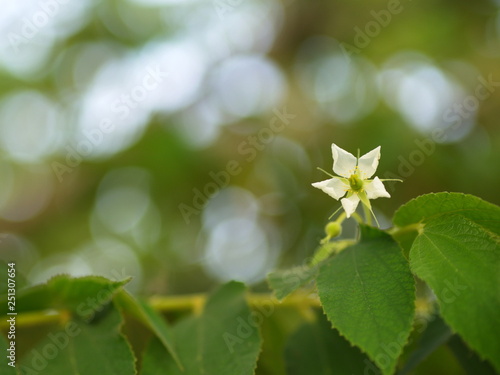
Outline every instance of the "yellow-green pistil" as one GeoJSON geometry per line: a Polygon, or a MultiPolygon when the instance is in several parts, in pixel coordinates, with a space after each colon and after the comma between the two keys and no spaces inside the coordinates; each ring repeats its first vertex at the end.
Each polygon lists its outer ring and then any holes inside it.
{"type": "Polygon", "coordinates": [[[363,187],[363,182],[361,178],[359,177],[357,173],[355,173],[350,176],[348,180],[350,187],[352,191],[357,192],[361,191],[363,187]]]}

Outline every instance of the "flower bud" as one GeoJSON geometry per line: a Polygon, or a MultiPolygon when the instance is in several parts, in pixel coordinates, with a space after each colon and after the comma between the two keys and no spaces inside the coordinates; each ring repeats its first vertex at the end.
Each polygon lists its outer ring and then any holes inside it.
{"type": "Polygon", "coordinates": [[[325,228],[325,231],[327,235],[328,239],[336,237],[340,235],[342,231],[342,227],[341,224],[335,221],[328,223],[325,228]]]}

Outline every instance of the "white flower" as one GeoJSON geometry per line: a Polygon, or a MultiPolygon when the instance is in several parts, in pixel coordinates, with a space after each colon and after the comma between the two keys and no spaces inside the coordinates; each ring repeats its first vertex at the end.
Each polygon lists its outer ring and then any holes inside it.
{"type": "Polygon", "coordinates": [[[384,197],[390,197],[381,180],[377,177],[370,179],[374,174],[377,168],[380,157],[380,146],[358,158],[334,144],[332,144],[333,166],[333,171],[341,177],[329,175],[333,178],[321,182],[313,183],[312,186],[320,189],[332,197],[337,200],[341,198],[341,204],[345,211],[348,219],[354,213],[360,201],[373,214],[369,200],[384,197]]]}

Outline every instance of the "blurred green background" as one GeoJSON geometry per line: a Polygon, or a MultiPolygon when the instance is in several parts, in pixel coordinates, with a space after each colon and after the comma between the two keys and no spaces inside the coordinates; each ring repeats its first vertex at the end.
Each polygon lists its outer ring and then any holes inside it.
{"type": "MultiPolygon", "coordinates": [[[[377,174],[381,178],[402,178],[405,182],[386,185],[393,198],[372,202],[382,227],[388,227],[394,211],[409,199],[425,193],[444,191],[467,192],[499,205],[500,129],[500,1],[342,1],[165,0],[1,1],[0,26],[0,259],[15,262],[28,283],[39,283],[58,273],[77,275],[98,274],[114,278],[135,277],[129,289],[141,294],[203,292],[222,280],[239,279],[264,290],[263,278],[270,269],[302,263],[315,250],[327,219],[340,204],[310,185],[326,177],[316,167],[332,170],[331,142],[355,154],[359,148],[362,155],[381,144],[382,156],[377,174]]],[[[347,222],[345,237],[354,235],[354,225],[347,222]]]]}

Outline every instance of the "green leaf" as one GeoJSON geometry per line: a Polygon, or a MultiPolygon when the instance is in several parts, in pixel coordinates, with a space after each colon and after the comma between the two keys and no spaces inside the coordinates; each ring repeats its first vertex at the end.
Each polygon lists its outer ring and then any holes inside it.
{"type": "Polygon", "coordinates": [[[274,292],[276,298],[280,301],[301,287],[305,286],[317,277],[320,265],[333,254],[338,253],[355,242],[352,240],[343,240],[339,241],[331,241],[321,244],[317,249],[311,260],[307,265],[299,266],[286,270],[280,270],[272,272],[267,275],[267,283],[274,292]]]}
{"type": "Polygon", "coordinates": [[[283,354],[287,343],[291,334],[297,330],[304,322],[305,309],[297,309],[297,306],[276,305],[275,309],[269,311],[266,315],[261,327],[261,331],[263,343],[257,366],[256,374],[286,375],[285,364],[285,359],[283,354]]]}
{"type": "Polygon", "coordinates": [[[442,316],[452,329],[460,334],[466,342],[484,358],[490,359],[500,372],[500,336],[490,328],[500,326],[500,271],[500,248],[499,244],[500,232],[500,208],[471,195],[455,193],[439,193],[418,197],[400,208],[395,215],[394,222],[398,227],[405,227],[418,222],[423,223],[410,251],[410,263],[413,271],[430,286],[436,295],[441,309],[442,316]]]}
{"type": "Polygon", "coordinates": [[[209,297],[203,312],[201,316],[189,318],[174,326],[174,335],[178,344],[177,351],[181,361],[185,366],[185,371],[181,371],[173,362],[172,358],[165,355],[165,350],[158,347],[158,342],[153,342],[146,351],[144,358],[142,375],[169,374],[199,375],[204,374],[231,375],[253,375],[260,350],[261,342],[257,321],[263,317],[256,312],[252,312],[245,301],[245,288],[243,284],[236,282],[231,282],[224,285],[209,297]],[[163,372],[158,372],[158,368],[162,368],[163,372]]]}
{"type": "Polygon", "coordinates": [[[499,235],[500,233],[500,226],[499,207],[474,196],[460,193],[453,193],[443,192],[424,195],[414,199],[399,208],[395,214],[393,222],[397,227],[403,227],[422,222],[426,223],[442,215],[459,214],[480,225],[486,230],[499,235]]]}
{"type": "Polygon", "coordinates": [[[296,290],[312,281],[318,275],[318,267],[298,266],[291,269],[271,272],[267,276],[268,285],[274,290],[275,297],[280,301],[296,290]]]}
{"type": "MultiPolygon", "coordinates": [[[[16,367],[9,365],[9,362],[15,366],[17,363],[17,358],[15,349],[14,351],[14,358],[8,358],[13,354],[9,351],[10,347],[11,340],[7,340],[1,333],[0,336],[0,353],[2,353],[2,359],[0,363],[0,368],[2,369],[1,374],[4,375],[17,375],[16,367]]],[[[16,347],[14,340],[14,348],[16,347]]]]}
{"type": "Polygon", "coordinates": [[[286,270],[280,270],[272,272],[267,275],[267,283],[274,292],[276,298],[280,301],[301,287],[305,286],[317,277],[320,265],[324,263],[332,254],[340,252],[355,242],[352,240],[342,240],[340,241],[331,241],[321,244],[317,249],[311,261],[307,265],[299,266],[286,270]]]}
{"type": "Polygon", "coordinates": [[[496,372],[490,363],[486,361],[480,359],[477,354],[470,350],[460,338],[458,335],[454,335],[448,343],[448,346],[452,351],[457,359],[465,370],[468,375],[474,375],[478,374],[485,375],[498,375],[498,372],[496,372]]]}
{"type": "Polygon", "coordinates": [[[182,374],[188,375],[201,374],[200,364],[196,355],[199,349],[198,344],[199,326],[200,320],[196,317],[192,316],[182,320],[173,327],[173,334],[178,339],[176,348],[179,355],[184,366],[184,371],[180,370],[175,362],[165,349],[163,343],[157,338],[153,338],[145,350],[143,357],[141,375],[163,375],[167,374],[171,375],[182,374]]]}
{"type": "Polygon", "coordinates": [[[253,374],[261,347],[261,339],[257,319],[262,312],[252,312],[248,306],[245,297],[245,287],[242,283],[231,282],[224,285],[209,298],[201,318],[201,348],[202,368],[206,369],[206,373],[223,375],[242,374],[253,374]]]}
{"type": "MultiPolygon", "coordinates": [[[[130,279],[119,281],[112,281],[103,277],[95,276],[90,276],[78,278],[72,278],[67,275],[60,275],[50,279],[47,283],[34,286],[19,292],[16,299],[16,312],[23,312],[50,309],[67,309],[75,312],[82,317],[90,316],[104,305],[110,301],[114,294],[127,283],[130,279]]],[[[7,304],[2,302],[7,299],[5,295],[0,298],[0,313],[6,314],[7,304]]]]}
{"type": "Polygon", "coordinates": [[[120,328],[122,324],[122,317],[112,305],[108,305],[107,310],[100,313],[89,323],[77,317],[69,321],[58,331],[52,332],[35,348],[29,352],[21,362],[20,368],[23,375],[93,375],[99,374],[114,375],[136,375],[135,359],[129,344],[120,332],[120,328]]]}
{"type": "Polygon", "coordinates": [[[408,260],[410,250],[413,243],[418,234],[417,230],[420,229],[420,224],[414,226],[411,230],[401,232],[391,233],[393,237],[402,249],[404,255],[408,260]]]}
{"type": "Polygon", "coordinates": [[[390,236],[374,228],[361,226],[362,237],[359,243],[344,250],[321,267],[317,282],[320,299],[327,316],[335,328],[353,344],[362,349],[374,361],[384,374],[392,374],[411,330],[414,313],[415,285],[409,266],[399,247],[390,236]]]}
{"type": "Polygon", "coordinates": [[[375,375],[380,373],[377,367],[358,348],[354,347],[334,329],[323,314],[318,314],[317,321],[305,323],[291,336],[285,350],[285,357],[287,368],[287,374],[291,375],[330,374],[342,375],[361,374],[370,374],[375,375]]]}
{"type": "Polygon", "coordinates": [[[148,304],[135,298],[126,291],[122,289],[116,295],[114,299],[117,304],[125,311],[133,316],[151,330],[161,342],[170,354],[178,366],[182,371],[183,367],[175,349],[173,335],[169,326],[163,317],[158,313],[148,304]]]}
{"type": "Polygon", "coordinates": [[[405,375],[410,373],[417,366],[439,347],[446,343],[451,338],[453,334],[450,329],[439,316],[435,316],[434,320],[429,323],[419,340],[416,347],[407,360],[403,369],[398,372],[398,375],[405,375]]]}
{"type": "MultiPolygon", "coordinates": [[[[410,252],[410,263],[413,271],[432,288],[438,299],[442,316],[452,329],[461,335],[467,343],[483,357],[491,361],[500,372],[500,335],[491,327],[500,327],[500,247],[498,239],[482,226],[461,215],[442,215],[429,221],[414,242],[410,252]]],[[[489,222],[489,227],[494,226],[489,222]]]]}
{"type": "MultiPolygon", "coordinates": [[[[142,365],[140,373],[142,375],[154,375],[175,374],[180,373],[171,367],[176,364],[172,361],[171,361],[164,346],[159,339],[155,337],[150,341],[145,350],[142,357],[142,365]]],[[[191,374],[193,371],[186,371],[185,374],[191,374]]],[[[188,365],[183,368],[190,370],[188,365]]],[[[174,367],[177,368],[178,366],[174,367]]]]}

